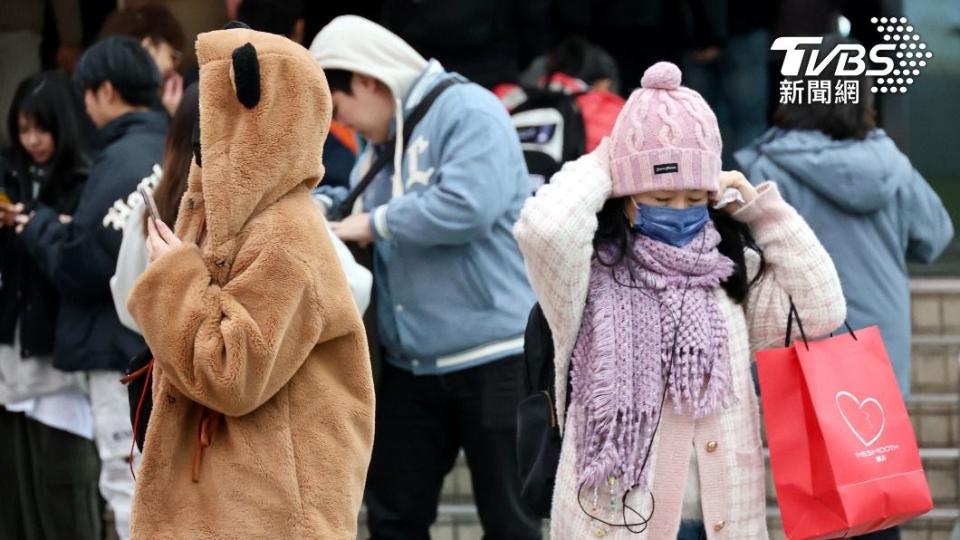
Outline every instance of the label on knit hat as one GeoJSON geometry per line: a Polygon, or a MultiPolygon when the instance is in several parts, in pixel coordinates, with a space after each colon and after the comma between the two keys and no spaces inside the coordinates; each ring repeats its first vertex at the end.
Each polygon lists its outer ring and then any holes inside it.
{"type": "Polygon", "coordinates": [[[674,173],[678,172],[678,163],[666,163],[664,164],[660,164],[654,165],[654,175],[669,173],[674,173]]]}

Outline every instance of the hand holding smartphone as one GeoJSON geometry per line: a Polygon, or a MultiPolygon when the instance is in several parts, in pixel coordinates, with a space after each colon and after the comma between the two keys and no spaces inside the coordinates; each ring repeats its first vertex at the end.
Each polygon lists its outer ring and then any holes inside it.
{"type": "Polygon", "coordinates": [[[149,259],[151,263],[182,243],[165,223],[161,219],[154,199],[151,193],[143,186],[138,186],[137,190],[144,200],[149,214],[150,220],[147,227],[148,233],[146,245],[149,259]]]}
{"type": "Polygon", "coordinates": [[[0,190],[0,227],[11,227],[15,225],[15,219],[19,212],[19,211],[14,205],[12,201],[4,191],[0,190]]]}
{"type": "Polygon", "coordinates": [[[144,201],[151,218],[157,222],[162,222],[154,199],[151,192],[143,185],[141,185],[136,188],[144,201]]]}

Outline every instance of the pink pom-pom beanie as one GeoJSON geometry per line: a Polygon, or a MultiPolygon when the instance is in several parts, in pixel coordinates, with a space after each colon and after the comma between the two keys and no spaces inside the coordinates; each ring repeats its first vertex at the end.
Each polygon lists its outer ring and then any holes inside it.
{"type": "Polygon", "coordinates": [[[617,197],[658,190],[699,189],[718,192],[722,145],[716,116],[706,102],[696,91],[680,86],[682,72],[674,63],[658,62],[646,70],[641,81],[641,87],[633,92],[617,118],[610,140],[610,162],[613,184],[613,196],[617,197]]]}

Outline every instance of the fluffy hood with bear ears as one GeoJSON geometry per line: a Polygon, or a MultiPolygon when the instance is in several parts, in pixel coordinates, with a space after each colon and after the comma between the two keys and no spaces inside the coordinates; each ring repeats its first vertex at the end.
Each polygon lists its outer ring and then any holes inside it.
{"type": "MultiPolygon", "coordinates": [[[[199,34],[196,45],[200,68],[200,142],[202,150],[202,167],[192,166],[184,205],[195,204],[189,194],[202,193],[206,234],[213,249],[230,242],[251,218],[299,186],[315,187],[323,177],[322,150],[330,125],[332,105],[325,75],[306,50],[285,37],[244,29],[230,29],[199,34]]],[[[178,223],[177,233],[191,241],[192,223],[178,223]]]]}
{"type": "Polygon", "coordinates": [[[127,304],[153,354],[152,389],[153,401],[131,514],[131,533],[134,540],[253,538],[354,539],[372,447],[375,403],[365,329],[321,215],[308,190],[322,177],[321,150],[330,120],[330,102],[324,75],[303,48],[286,39],[241,28],[202,34],[198,42],[200,65],[200,164],[193,165],[176,228],[183,243],[151,262],[132,288],[127,304]]]}

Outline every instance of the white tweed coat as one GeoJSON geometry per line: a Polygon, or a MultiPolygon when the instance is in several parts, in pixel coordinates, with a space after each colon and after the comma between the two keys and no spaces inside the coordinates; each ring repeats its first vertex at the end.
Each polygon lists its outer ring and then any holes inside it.
{"type": "MultiPolygon", "coordinates": [[[[796,304],[808,336],[823,336],[841,325],[847,313],[840,283],[831,259],[804,220],[781,198],[775,183],[760,185],[758,197],[735,214],[734,218],[748,225],[764,254],[767,267],[763,278],[752,287],[744,305],[735,304],[720,287],[715,294],[727,321],[730,358],[736,403],[721,412],[696,422],[689,416],[676,414],[668,401],[647,468],[657,508],[646,532],[637,535],[619,527],[607,527],[594,522],[581,511],[577,498],[575,424],[581,420],[575,411],[565,420],[565,392],[573,347],[579,330],[588,289],[593,237],[597,229],[597,214],[613,191],[608,164],[594,153],[567,164],[526,205],[513,231],[526,261],[529,278],[554,335],[558,419],[565,430],[551,516],[551,537],[556,540],[599,538],[667,540],[676,538],[688,490],[686,505],[700,506],[709,539],[766,540],[764,465],[760,435],[758,402],[754,392],[750,369],[754,351],[783,345],[791,294],[796,304]],[[700,471],[689,488],[688,470],[700,471]]],[[[651,496],[639,489],[631,492],[627,503],[649,515],[651,496]]],[[[747,251],[749,276],[755,275],[759,257],[747,251]]],[[[598,513],[609,521],[609,513],[601,493],[598,513]]],[[[593,495],[584,491],[582,502],[592,513],[593,495]]]]}

